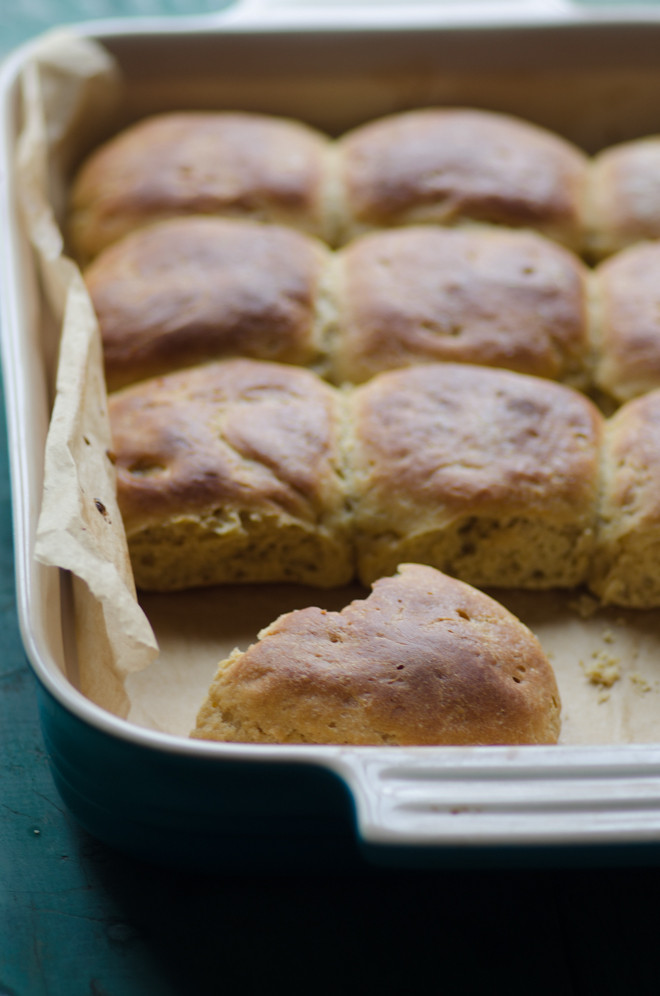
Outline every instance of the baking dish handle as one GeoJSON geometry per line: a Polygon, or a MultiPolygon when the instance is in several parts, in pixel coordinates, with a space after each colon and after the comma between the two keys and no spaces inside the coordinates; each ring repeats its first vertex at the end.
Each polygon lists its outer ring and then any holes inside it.
{"type": "MultiPolygon", "coordinates": [[[[332,25],[354,25],[358,23],[376,25],[395,25],[399,22],[409,24],[430,18],[451,23],[459,21],[481,25],[490,21],[523,20],[558,17],[563,19],[585,7],[597,5],[599,0],[412,0],[408,2],[404,0],[237,0],[219,13],[223,21],[239,22],[251,25],[301,23],[332,25]]],[[[612,0],[601,0],[611,6],[612,0]]]]}
{"type": "Polygon", "coordinates": [[[353,794],[359,841],[372,855],[408,846],[418,850],[476,847],[548,846],[580,844],[660,843],[660,746],[650,745],[609,749],[600,747],[368,748],[339,753],[337,770],[353,794]]]}

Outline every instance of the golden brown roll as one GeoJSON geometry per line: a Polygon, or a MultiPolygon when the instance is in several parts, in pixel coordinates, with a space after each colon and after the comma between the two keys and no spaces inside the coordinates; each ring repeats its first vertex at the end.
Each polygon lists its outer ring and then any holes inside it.
{"type": "Polygon", "coordinates": [[[488,596],[431,568],[407,563],[396,576],[379,579],[367,599],[353,602],[338,613],[312,607],[288,613],[270,625],[246,652],[236,651],[220,665],[191,736],[202,739],[288,743],[383,744],[418,745],[555,743],[560,730],[560,701],[554,674],[536,638],[519,620],[488,596]]]}
{"type": "Polygon", "coordinates": [[[392,572],[401,561],[426,563],[478,586],[542,588],[571,587],[585,581],[594,544],[602,415],[584,395],[554,382],[507,371],[457,364],[436,364],[383,373],[355,390],[351,401],[352,445],[349,453],[359,575],[364,584],[392,572]]]}
{"type": "Polygon", "coordinates": [[[333,255],[322,242],[289,228],[252,222],[195,216],[156,223],[128,235],[103,251],[85,271],[85,279],[100,323],[108,387],[112,390],[138,380],[211,359],[239,356],[303,365],[321,364],[327,347],[328,305],[328,269],[333,255]]]}
{"type": "Polygon", "coordinates": [[[603,484],[599,520],[598,545],[590,580],[591,587],[605,603],[636,608],[648,608],[660,605],[660,390],[655,390],[622,406],[607,422],[603,448],[603,484]]]}
{"type": "Polygon", "coordinates": [[[413,226],[363,235],[339,252],[337,282],[338,328],[333,353],[333,379],[361,383],[380,371],[426,362],[451,361],[502,367],[539,376],[569,381],[577,386],[586,386],[588,346],[587,270],[575,254],[535,233],[492,229],[446,229],[434,226],[413,226]]]}
{"type": "Polygon", "coordinates": [[[647,242],[638,244],[612,256],[598,265],[593,272],[593,312],[594,362],[593,378],[596,386],[616,401],[622,402],[660,386],[660,243],[647,242]]]}
{"type": "Polygon", "coordinates": [[[595,156],[590,166],[588,190],[587,248],[592,258],[601,259],[636,242],[660,237],[660,136],[651,136],[608,147],[595,156]]]}
{"type": "Polygon", "coordinates": [[[124,521],[137,587],[163,591],[223,582],[288,581],[329,587],[349,582],[355,570],[348,529],[341,449],[342,395],[304,368],[240,359],[212,363],[134,385],[110,396],[109,410],[118,481],[118,500],[124,521]]]}
{"type": "Polygon", "coordinates": [[[312,234],[326,235],[326,177],[329,138],[298,121],[253,113],[225,111],[170,112],[147,118],[129,127],[98,148],[84,161],[72,185],[67,235],[73,254],[84,263],[123,235],[149,222],[184,214],[235,216],[290,225],[312,234]]]}
{"type": "Polygon", "coordinates": [[[340,188],[343,193],[343,241],[368,229],[424,222],[452,225],[474,222],[536,229],[575,250],[582,249],[584,187],[588,160],[585,154],[556,134],[515,117],[477,109],[451,108],[430,108],[392,115],[361,126],[343,136],[339,143],[340,188]]]}

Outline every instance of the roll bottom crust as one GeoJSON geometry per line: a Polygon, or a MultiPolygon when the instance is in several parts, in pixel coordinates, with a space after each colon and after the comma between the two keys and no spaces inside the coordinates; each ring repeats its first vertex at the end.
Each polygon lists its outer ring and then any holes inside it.
{"type": "Polygon", "coordinates": [[[139,587],[163,590],[223,582],[290,581],[334,587],[357,577],[365,584],[390,573],[404,560],[426,563],[480,586],[545,588],[570,587],[586,582],[595,546],[603,416],[584,396],[565,386],[511,372],[466,365],[438,364],[385,373],[356,388],[335,389],[304,369],[247,360],[229,360],[142,383],[111,395],[110,410],[117,466],[119,498],[139,587]]]}

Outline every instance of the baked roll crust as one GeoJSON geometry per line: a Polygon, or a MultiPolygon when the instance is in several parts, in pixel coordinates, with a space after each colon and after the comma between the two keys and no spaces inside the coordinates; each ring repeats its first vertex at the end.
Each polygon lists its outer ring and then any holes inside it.
{"type": "Polygon", "coordinates": [[[186,111],[160,114],[144,119],[127,128],[94,151],[82,165],[72,185],[68,224],[68,239],[74,255],[84,264],[127,232],[153,221],[186,214],[206,214],[244,217],[287,225],[324,236],[326,224],[326,177],[330,139],[299,121],[254,113],[226,111],[186,111]]]}
{"type": "Polygon", "coordinates": [[[355,240],[338,253],[337,288],[338,327],[333,349],[333,377],[339,381],[362,382],[384,370],[427,362],[461,362],[506,368],[584,386],[587,380],[588,334],[588,284],[586,267],[573,253],[535,233],[492,229],[446,229],[430,226],[414,226],[367,234],[355,240]]]}
{"type": "Polygon", "coordinates": [[[436,364],[383,373],[355,390],[351,401],[352,441],[350,463],[359,575],[364,584],[391,573],[401,561],[426,563],[475,585],[542,589],[574,586],[585,581],[594,547],[602,415],[586,397],[564,385],[512,372],[457,364],[436,364]]]}
{"type": "Polygon", "coordinates": [[[124,520],[137,588],[166,591],[225,582],[288,581],[329,587],[347,583],[355,573],[348,527],[341,447],[342,395],[306,369],[240,359],[213,363],[140,383],[109,396],[109,411],[117,472],[119,505],[124,520]]]}
{"type": "Polygon", "coordinates": [[[590,255],[597,260],[619,251],[636,242],[660,237],[660,136],[650,136],[608,147],[595,156],[590,165],[587,228],[587,248],[590,255]]]}
{"type": "Polygon", "coordinates": [[[655,390],[624,405],[607,421],[603,447],[603,482],[599,516],[598,545],[591,573],[590,586],[604,603],[637,608],[652,608],[660,604],[660,390],[655,390]]]}
{"type": "Polygon", "coordinates": [[[353,602],[338,613],[311,607],[284,615],[268,627],[247,651],[236,651],[220,665],[192,734],[194,738],[227,741],[418,745],[555,743],[560,729],[560,700],[553,671],[536,638],[522,623],[490,597],[431,568],[416,564],[405,564],[394,577],[379,579],[366,599],[353,602]]]}
{"type": "Polygon", "coordinates": [[[595,268],[593,275],[593,315],[594,359],[593,379],[596,386],[617,402],[624,402],[638,395],[660,387],[660,244],[650,242],[635,245],[610,257],[595,268]]]}
{"type": "Polygon", "coordinates": [[[344,196],[342,237],[344,241],[368,229],[424,222],[452,225],[474,222],[536,229],[575,250],[582,249],[584,198],[588,158],[581,150],[558,135],[533,124],[505,114],[469,108],[428,108],[388,116],[361,126],[344,135],[339,142],[339,186],[344,196]]]}
{"type": "Polygon", "coordinates": [[[212,359],[239,356],[310,366],[322,363],[327,348],[328,304],[328,275],[332,254],[322,242],[284,226],[197,216],[156,223],[128,235],[103,251],[83,274],[101,327],[107,385],[112,391],[126,384],[212,359]]]}

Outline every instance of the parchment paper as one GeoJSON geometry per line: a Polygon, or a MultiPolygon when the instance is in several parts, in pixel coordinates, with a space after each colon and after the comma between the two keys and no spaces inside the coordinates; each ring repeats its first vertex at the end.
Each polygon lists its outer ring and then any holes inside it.
{"type": "Polygon", "coordinates": [[[30,237],[38,256],[46,300],[55,320],[51,327],[62,330],[60,341],[43,347],[58,355],[55,396],[46,449],[43,500],[34,552],[41,562],[69,570],[73,576],[78,673],[81,691],[96,703],[122,716],[128,712],[129,701],[123,686],[125,674],[148,666],[158,652],[152,629],[137,602],[124,531],[117,503],[99,330],[87,291],[77,266],[66,256],[56,208],[64,204],[66,170],[85,119],[102,94],[106,109],[118,96],[116,70],[105,54],[87,43],[57,33],[45,40],[23,74],[24,126],[18,148],[21,208],[30,237]]]}
{"type": "MultiPolygon", "coordinates": [[[[68,170],[95,136],[110,132],[118,106],[131,98],[109,56],[97,46],[60,33],[47,38],[24,79],[26,120],[19,151],[25,222],[42,264],[45,293],[62,329],[55,400],[46,456],[46,483],[37,539],[37,557],[73,573],[80,687],[93,701],[139,725],[187,736],[219,661],[236,646],[245,648],[267,624],[283,612],[314,603],[334,610],[367,593],[357,587],[328,592],[287,586],[226,587],[168,595],[145,595],[136,600],[123,529],[115,498],[98,329],[79,271],[65,256],[60,226],[68,170]]],[[[497,592],[490,592],[514,612],[538,635],[555,668],[563,703],[563,743],[656,742],[660,737],[660,613],[600,609],[592,598],[580,592],[497,592]]]]}

